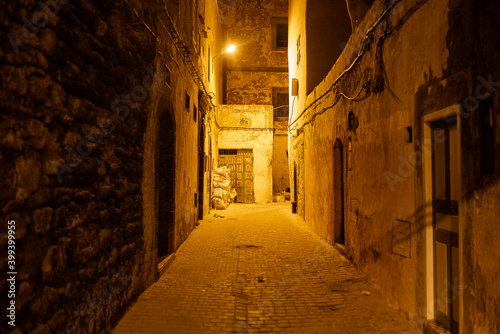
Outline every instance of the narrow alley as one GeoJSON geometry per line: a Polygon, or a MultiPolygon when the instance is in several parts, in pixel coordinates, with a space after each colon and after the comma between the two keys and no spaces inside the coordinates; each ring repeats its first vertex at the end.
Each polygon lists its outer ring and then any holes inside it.
{"type": "Polygon", "coordinates": [[[233,204],[225,211],[216,211],[222,218],[206,217],[177,251],[175,258],[163,276],[143,293],[118,324],[113,333],[265,333],[270,332],[293,333],[393,333],[397,334],[418,333],[415,329],[394,310],[388,306],[385,298],[370,283],[368,278],[360,272],[336,250],[314,234],[301,218],[290,213],[290,203],[274,203],[270,204],[233,204]]]}
{"type": "Polygon", "coordinates": [[[281,332],[291,333],[500,334],[500,0],[2,0],[0,6],[0,253],[0,305],[4,311],[0,334],[242,333],[281,332]]]}

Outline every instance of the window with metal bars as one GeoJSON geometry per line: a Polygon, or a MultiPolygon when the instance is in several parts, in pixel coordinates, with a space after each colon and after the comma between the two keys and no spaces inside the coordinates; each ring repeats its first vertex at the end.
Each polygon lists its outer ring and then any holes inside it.
{"type": "Polygon", "coordinates": [[[276,27],[276,48],[287,48],[288,46],[288,28],[287,24],[277,24],[276,27]]]}
{"type": "Polygon", "coordinates": [[[250,154],[252,153],[252,149],[219,149],[219,155],[239,155],[250,154]]]}
{"type": "Polygon", "coordinates": [[[237,151],[239,150],[235,149],[219,149],[219,155],[237,155],[237,151]]]}
{"type": "Polygon", "coordinates": [[[272,27],[272,50],[279,51],[286,51],[288,47],[288,19],[285,17],[277,17],[271,19],[272,27]]]}

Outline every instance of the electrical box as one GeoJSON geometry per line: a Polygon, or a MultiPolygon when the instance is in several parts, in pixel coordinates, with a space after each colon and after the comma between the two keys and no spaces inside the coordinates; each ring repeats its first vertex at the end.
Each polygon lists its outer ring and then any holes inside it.
{"type": "Polygon", "coordinates": [[[298,96],[298,79],[296,78],[292,78],[291,87],[291,95],[294,96],[298,96]]]}

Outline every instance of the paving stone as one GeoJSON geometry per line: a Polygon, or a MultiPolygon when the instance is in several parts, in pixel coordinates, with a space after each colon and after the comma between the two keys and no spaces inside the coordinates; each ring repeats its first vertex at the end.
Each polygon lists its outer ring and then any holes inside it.
{"type": "Polygon", "coordinates": [[[232,204],[224,213],[225,219],[204,219],[176,253],[176,257],[163,276],[142,294],[113,331],[114,334],[129,333],[161,334],[172,333],[316,333],[340,334],[373,333],[414,334],[419,333],[397,311],[389,307],[384,296],[374,287],[370,285],[368,277],[362,274],[336,250],[314,234],[298,216],[290,214],[290,203],[274,203],[265,205],[255,204],[250,205],[232,204]],[[370,296],[363,295],[361,291],[370,291],[370,296]]]}

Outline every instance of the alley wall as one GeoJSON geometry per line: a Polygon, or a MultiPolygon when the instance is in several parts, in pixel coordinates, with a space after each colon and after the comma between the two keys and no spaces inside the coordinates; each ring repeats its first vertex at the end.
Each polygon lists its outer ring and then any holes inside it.
{"type": "MultiPolygon", "coordinates": [[[[306,29],[306,1],[290,1],[289,48],[290,79],[299,78],[299,96],[289,98],[293,106],[290,128],[291,134],[289,143],[292,199],[298,202],[298,212],[322,238],[333,244],[336,232],[333,222],[343,219],[346,252],[353,262],[375,279],[394,305],[402,310],[420,329],[432,317],[435,300],[429,293],[429,276],[433,272],[428,260],[429,250],[428,225],[425,219],[430,203],[424,202],[425,178],[422,161],[430,157],[425,148],[423,122],[426,115],[458,105],[461,128],[462,198],[460,204],[461,238],[461,333],[498,332],[500,315],[496,306],[500,300],[500,292],[493,275],[498,275],[498,265],[492,264],[499,256],[498,221],[492,217],[500,213],[499,157],[497,152],[495,168],[488,175],[481,171],[481,158],[485,155],[481,125],[483,99],[475,98],[489,87],[493,111],[490,123],[499,124],[498,84],[484,84],[489,81],[499,82],[497,39],[489,33],[499,24],[485,17],[498,17],[499,5],[491,1],[474,5],[472,1],[400,1],[379,21],[386,10],[383,1],[376,1],[351,36],[342,43],[343,51],[319,85],[307,96],[307,63],[311,57],[307,49],[309,35],[306,29]],[[335,168],[334,153],[338,142],[342,148],[341,170],[335,168]],[[337,198],[335,179],[341,173],[344,195],[337,198]],[[342,203],[342,216],[335,213],[336,203],[342,203]]],[[[495,152],[499,151],[500,140],[498,128],[489,143],[495,152]]]]}
{"type": "MultiPolygon", "coordinates": [[[[44,333],[82,328],[82,332],[95,333],[106,331],[135,296],[154,280],[155,272],[143,271],[145,248],[141,186],[143,173],[143,134],[146,128],[148,111],[152,108],[151,93],[163,82],[156,82],[155,39],[147,30],[138,28],[140,23],[127,3],[99,4],[87,2],[58,2],[53,14],[46,15],[47,21],[32,22],[31,28],[23,28],[23,17],[31,20],[45,11],[35,2],[8,1],[0,10],[3,32],[12,39],[3,38],[0,71],[2,90],[1,100],[2,194],[1,199],[2,221],[16,220],[17,280],[17,329],[25,332],[44,333]]],[[[6,298],[6,285],[4,280],[0,286],[2,298],[6,298]]],[[[6,271],[7,259],[1,256],[1,270],[6,271]]]]}
{"type": "MultiPolygon", "coordinates": [[[[217,150],[215,117],[213,105],[221,95],[218,84],[221,68],[211,66],[212,76],[208,80],[207,69],[213,60],[206,54],[223,38],[216,1],[192,1],[176,5],[133,0],[105,4],[89,1],[38,3],[31,1],[8,1],[0,7],[2,37],[0,56],[0,167],[2,192],[0,199],[2,234],[8,221],[16,222],[16,329],[12,333],[58,333],[63,332],[98,333],[109,332],[134,299],[158,278],[158,227],[163,223],[159,217],[159,189],[176,189],[169,207],[175,212],[169,242],[169,252],[175,251],[197,225],[199,196],[209,196],[210,167],[201,174],[206,180],[203,191],[199,192],[199,145],[204,155],[217,150]],[[160,146],[161,120],[166,114],[170,120],[167,128],[173,127],[175,159],[167,162],[175,173],[175,183],[160,183],[158,150],[160,146]],[[187,67],[183,52],[174,46],[164,24],[170,18],[187,46],[195,68],[200,72],[206,92],[202,90],[187,67]],[[200,144],[200,121],[205,123],[205,140],[200,144]],[[205,33],[209,26],[212,31],[212,40],[205,33]]],[[[0,285],[3,306],[7,300],[7,285],[5,279],[0,285]]],[[[7,258],[1,256],[0,269],[7,272],[7,258]]],[[[4,250],[8,238],[1,237],[0,244],[4,250]]],[[[1,332],[13,330],[2,322],[1,332]]],[[[204,213],[208,212],[208,197],[204,202],[204,213]]]]}

